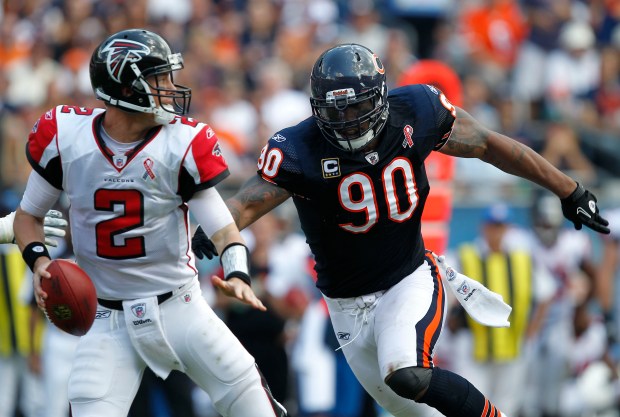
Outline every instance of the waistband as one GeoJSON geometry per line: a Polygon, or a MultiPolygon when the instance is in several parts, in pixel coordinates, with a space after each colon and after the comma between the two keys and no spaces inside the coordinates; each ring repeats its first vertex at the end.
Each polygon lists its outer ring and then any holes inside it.
{"type": "MultiPolygon", "coordinates": [[[[98,298],[98,303],[105,308],[122,311],[123,309],[123,300],[107,300],[98,298]]],[[[157,298],[158,304],[161,304],[171,298],[174,292],[172,291],[166,293],[158,295],[157,298]]]]}
{"type": "Polygon", "coordinates": [[[329,305],[341,311],[348,310],[363,309],[374,305],[379,298],[387,291],[383,290],[380,291],[360,296],[348,298],[330,298],[324,295],[323,296],[328,304],[329,305]]]}

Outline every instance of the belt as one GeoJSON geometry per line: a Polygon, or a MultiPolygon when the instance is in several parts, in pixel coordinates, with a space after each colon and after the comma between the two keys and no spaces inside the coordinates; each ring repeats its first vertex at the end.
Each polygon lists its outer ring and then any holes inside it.
{"type": "MultiPolygon", "coordinates": [[[[123,300],[107,300],[98,298],[98,303],[102,306],[109,309],[118,310],[123,310],[123,300]]],[[[173,293],[172,291],[166,293],[158,295],[157,298],[158,304],[161,304],[172,297],[173,293]]]]}

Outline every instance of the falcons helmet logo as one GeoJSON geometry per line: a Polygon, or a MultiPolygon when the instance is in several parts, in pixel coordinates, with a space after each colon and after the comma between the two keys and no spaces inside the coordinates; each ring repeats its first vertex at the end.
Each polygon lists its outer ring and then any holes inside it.
{"type": "Polygon", "coordinates": [[[123,39],[117,39],[113,41],[102,50],[103,53],[107,54],[106,59],[107,69],[111,78],[117,82],[121,82],[120,78],[126,64],[140,61],[142,58],[150,53],[149,47],[139,42],[123,39]]]}

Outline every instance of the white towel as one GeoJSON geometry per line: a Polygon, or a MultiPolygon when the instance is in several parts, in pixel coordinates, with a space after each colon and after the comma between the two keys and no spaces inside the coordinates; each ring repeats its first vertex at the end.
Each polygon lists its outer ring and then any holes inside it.
{"type": "Polygon", "coordinates": [[[510,325],[508,318],[513,308],[504,302],[502,296],[490,290],[479,282],[469,277],[458,272],[447,264],[443,255],[439,256],[433,254],[444,277],[447,281],[455,296],[459,302],[473,319],[479,323],[491,327],[509,327],[510,325]]]}
{"type": "Polygon", "coordinates": [[[157,376],[165,379],[172,369],[183,370],[183,366],[180,360],[168,342],[163,330],[160,317],[157,297],[151,297],[140,299],[123,301],[123,308],[126,325],[132,344],[140,356],[157,376]]]}

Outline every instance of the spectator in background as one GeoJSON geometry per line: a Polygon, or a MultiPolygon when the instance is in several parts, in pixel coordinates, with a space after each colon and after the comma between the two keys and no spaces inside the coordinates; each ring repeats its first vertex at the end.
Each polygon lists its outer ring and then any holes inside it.
{"type": "Polygon", "coordinates": [[[214,105],[210,115],[211,124],[221,138],[228,143],[233,150],[240,156],[249,156],[253,158],[260,150],[259,146],[256,142],[256,134],[259,123],[259,115],[256,109],[249,100],[245,98],[247,94],[244,81],[240,74],[231,72],[224,75],[222,87],[225,93],[219,95],[219,99],[214,105]]]}
{"type": "Polygon", "coordinates": [[[510,209],[502,203],[489,206],[486,210],[482,224],[480,236],[472,243],[462,245],[458,250],[458,271],[480,282],[490,289],[502,295],[505,302],[512,306],[509,328],[492,328],[483,326],[468,317],[468,321],[472,334],[472,357],[476,362],[476,366],[469,367],[466,376],[479,389],[486,393],[491,401],[509,416],[518,416],[523,410],[528,397],[526,391],[531,358],[526,354],[527,347],[538,337],[547,309],[555,290],[555,286],[549,273],[536,262],[527,244],[527,237],[523,230],[513,227],[510,222],[510,209]]]}
{"type": "Polygon", "coordinates": [[[462,87],[462,83],[460,78],[454,69],[442,61],[430,59],[421,59],[411,64],[401,75],[398,80],[397,85],[401,86],[409,84],[429,84],[439,88],[454,105],[463,106],[462,87]]]}
{"type": "Polygon", "coordinates": [[[388,44],[389,32],[387,27],[381,23],[379,11],[375,4],[375,0],[347,0],[347,7],[348,13],[337,43],[354,43],[363,44],[379,56],[386,57],[386,48],[388,44]]]}
{"type": "MultiPolygon", "coordinates": [[[[31,297],[28,291],[28,278],[26,265],[22,259],[20,252],[16,245],[0,245],[0,312],[0,379],[1,383],[0,394],[0,417],[13,417],[17,414],[27,417],[41,417],[46,405],[44,401],[40,357],[43,328],[40,321],[34,330],[35,322],[31,320],[30,309],[30,301],[31,297]]],[[[8,210],[3,207],[2,215],[8,214],[8,210]]]]}
{"type": "Polygon", "coordinates": [[[597,120],[591,100],[593,94],[600,82],[601,72],[601,61],[600,54],[595,47],[595,36],[591,26],[588,22],[572,20],[563,25],[559,34],[559,48],[551,52],[545,70],[545,104],[547,117],[555,119],[580,121],[592,125],[597,120]]]}
{"type": "Polygon", "coordinates": [[[611,43],[601,50],[601,77],[599,85],[594,94],[594,101],[600,122],[598,127],[604,130],[615,132],[620,132],[620,25],[617,25],[612,34],[611,43]]]}
{"type": "Polygon", "coordinates": [[[51,48],[45,43],[43,39],[38,39],[33,42],[30,54],[26,57],[14,61],[5,68],[5,72],[8,82],[8,87],[5,98],[9,107],[16,108],[40,106],[45,104],[49,90],[53,83],[60,75],[61,67],[59,63],[53,59],[51,48]]]}
{"type": "MultiPolygon", "coordinates": [[[[547,193],[539,193],[535,198],[531,213],[532,229],[530,246],[537,261],[551,273],[556,288],[545,320],[542,324],[541,338],[536,347],[537,360],[546,364],[545,369],[533,373],[532,380],[537,382],[533,385],[532,397],[545,414],[552,415],[558,414],[561,401],[559,388],[565,369],[565,364],[560,357],[553,353],[550,346],[555,343],[550,331],[571,322],[574,309],[582,301],[575,296],[581,294],[577,289],[587,288],[593,290],[597,272],[592,253],[592,244],[589,235],[564,227],[564,220],[560,204],[556,203],[553,196],[547,193]],[[588,283],[585,288],[581,284],[584,280],[588,283]]],[[[592,293],[587,293],[587,300],[592,300],[592,293]]]]}
{"type": "Polygon", "coordinates": [[[478,7],[472,7],[461,15],[458,23],[461,31],[466,40],[464,47],[468,48],[467,53],[469,66],[475,68],[490,84],[494,89],[506,81],[507,75],[514,64],[521,44],[527,33],[527,23],[516,0],[481,0],[478,7]]]}
{"type": "Polygon", "coordinates": [[[264,125],[264,129],[269,132],[275,132],[290,124],[297,124],[312,114],[307,94],[293,88],[291,69],[281,60],[275,58],[262,61],[257,69],[257,89],[254,96],[260,112],[261,121],[264,125]]]}
{"type": "Polygon", "coordinates": [[[620,362],[619,338],[620,328],[617,318],[619,313],[617,301],[619,287],[615,284],[619,277],[620,267],[620,208],[615,208],[607,211],[606,213],[609,217],[610,227],[611,233],[602,240],[603,245],[598,274],[596,281],[596,295],[599,301],[603,316],[604,317],[610,344],[613,349],[612,352],[616,361],[620,362]]]}
{"type": "Polygon", "coordinates": [[[547,416],[578,417],[594,417],[599,416],[616,417],[620,414],[617,408],[620,390],[617,371],[607,357],[607,334],[602,320],[590,311],[588,303],[591,290],[589,281],[583,281],[573,287],[575,303],[570,319],[549,329],[549,355],[554,357],[559,363],[561,372],[557,387],[558,393],[557,414],[543,414],[547,416]]]}
{"type": "Polygon", "coordinates": [[[521,3],[524,15],[527,19],[529,31],[527,36],[519,49],[513,72],[511,91],[512,96],[516,99],[518,106],[517,110],[521,113],[523,118],[530,118],[539,119],[543,117],[542,106],[545,90],[545,74],[549,53],[558,48],[558,36],[561,26],[571,18],[571,6],[572,0],[523,0],[521,3]]]}
{"type": "Polygon", "coordinates": [[[555,166],[575,177],[579,181],[585,184],[593,184],[596,180],[596,172],[595,168],[581,150],[579,138],[576,128],[567,123],[562,122],[552,123],[545,128],[543,145],[540,154],[555,166]]]}

